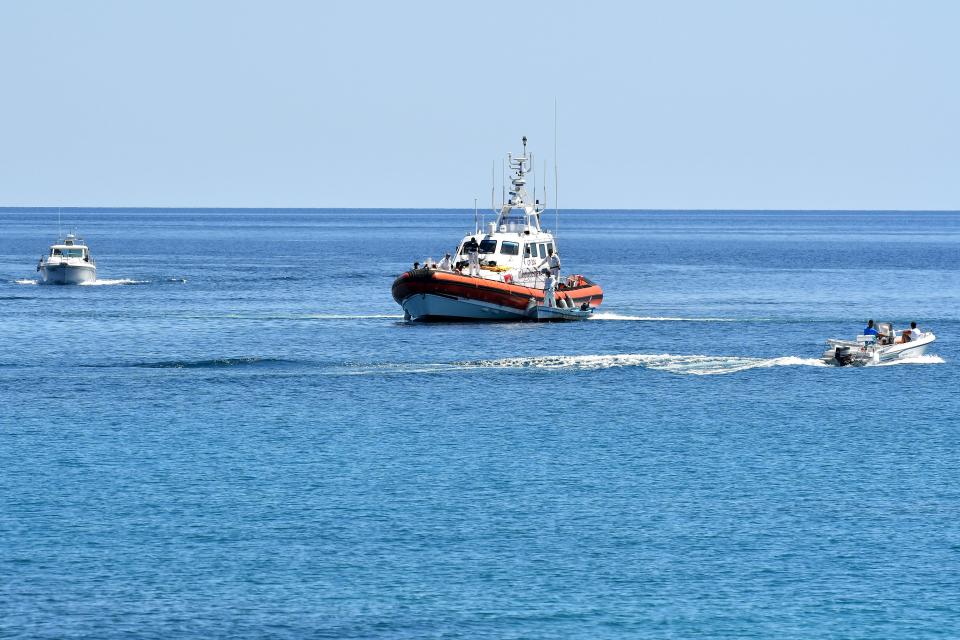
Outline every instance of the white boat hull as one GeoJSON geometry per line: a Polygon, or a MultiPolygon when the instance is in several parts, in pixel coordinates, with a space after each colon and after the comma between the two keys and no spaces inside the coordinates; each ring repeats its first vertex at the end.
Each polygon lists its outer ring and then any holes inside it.
{"type": "Polygon", "coordinates": [[[527,318],[527,311],[494,304],[474,299],[459,298],[453,296],[419,293],[407,297],[401,304],[404,310],[406,319],[420,321],[490,320],[498,321],[515,321],[527,318]]]}
{"type": "Polygon", "coordinates": [[[80,284],[96,281],[96,266],[89,264],[48,263],[41,266],[39,270],[41,278],[41,284],[57,284],[61,285],[76,284],[80,284]]]}

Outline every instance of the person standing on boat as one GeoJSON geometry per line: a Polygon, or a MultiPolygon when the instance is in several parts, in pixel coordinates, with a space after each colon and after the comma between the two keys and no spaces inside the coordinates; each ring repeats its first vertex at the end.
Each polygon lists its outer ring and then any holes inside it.
{"type": "Polygon", "coordinates": [[[867,327],[863,331],[863,335],[867,336],[870,335],[877,337],[878,336],[878,332],[874,325],[874,320],[870,319],[867,324],[867,327]]]}
{"type": "Polygon", "coordinates": [[[469,270],[469,276],[480,276],[479,261],[479,245],[475,238],[471,237],[469,241],[464,246],[464,251],[468,254],[469,270]]]}
{"type": "Polygon", "coordinates": [[[439,264],[439,269],[448,272],[453,270],[453,263],[451,255],[448,251],[444,257],[439,264]]]}
{"type": "Polygon", "coordinates": [[[558,253],[551,249],[548,257],[542,261],[539,267],[546,265],[549,270],[551,275],[555,278],[559,278],[561,263],[558,253]]]}
{"type": "Polygon", "coordinates": [[[544,268],[543,273],[545,275],[544,290],[544,304],[548,307],[556,307],[555,294],[555,280],[552,274],[549,270],[545,269],[544,268]]]}

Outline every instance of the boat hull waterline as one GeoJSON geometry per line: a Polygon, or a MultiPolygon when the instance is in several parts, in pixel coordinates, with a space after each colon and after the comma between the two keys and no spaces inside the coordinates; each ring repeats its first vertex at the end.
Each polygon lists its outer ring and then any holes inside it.
{"type": "MultiPolygon", "coordinates": [[[[393,284],[392,295],[405,311],[405,318],[416,321],[443,321],[466,320],[519,321],[537,319],[536,307],[545,307],[544,290],[452,273],[422,269],[407,272],[398,277],[393,284]]],[[[586,303],[590,309],[599,306],[603,298],[603,290],[597,285],[586,280],[582,286],[560,289],[554,292],[555,304],[562,302],[576,310],[586,303]]],[[[574,313],[565,318],[554,317],[542,319],[573,319],[574,313]]]]}
{"type": "Polygon", "coordinates": [[[40,283],[45,284],[70,285],[92,282],[96,281],[96,270],[95,266],[88,264],[77,265],[50,263],[46,263],[39,270],[41,278],[40,283]]]}

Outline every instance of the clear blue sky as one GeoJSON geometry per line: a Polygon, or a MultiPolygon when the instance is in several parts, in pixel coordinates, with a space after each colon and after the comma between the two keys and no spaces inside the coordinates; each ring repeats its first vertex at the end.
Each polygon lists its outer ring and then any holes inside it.
{"type": "Polygon", "coordinates": [[[564,4],[529,2],[165,2],[5,2],[0,7],[0,205],[159,206],[470,207],[475,197],[488,204],[491,165],[527,135],[541,160],[552,156],[554,98],[559,102],[560,206],[591,208],[737,208],[960,209],[959,2],[810,1],[584,2],[564,4]]]}

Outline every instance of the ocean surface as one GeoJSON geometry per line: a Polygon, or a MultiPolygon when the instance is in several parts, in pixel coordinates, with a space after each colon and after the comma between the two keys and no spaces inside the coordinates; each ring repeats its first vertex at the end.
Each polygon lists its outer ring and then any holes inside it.
{"type": "Polygon", "coordinates": [[[94,286],[37,286],[35,264],[57,233],[56,209],[2,210],[0,224],[0,637],[49,638],[621,638],[949,638],[960,630],[960,214],[919,212],[564,211],[558,223],[564,271],[584,273],[606,289],[598,316],[577,324],[406,324],[390,293],[391,280],[416,260],[441,257],[473,224],[472,210],[63,210],[63,225],[87,238],[101,278],[94,286]],[[818,361],[826,337],[854,337],[869,317],[903,327],[913,320],[939,337],[930,354],[906,363],[858,368],[825,367],[818,361]]]}

